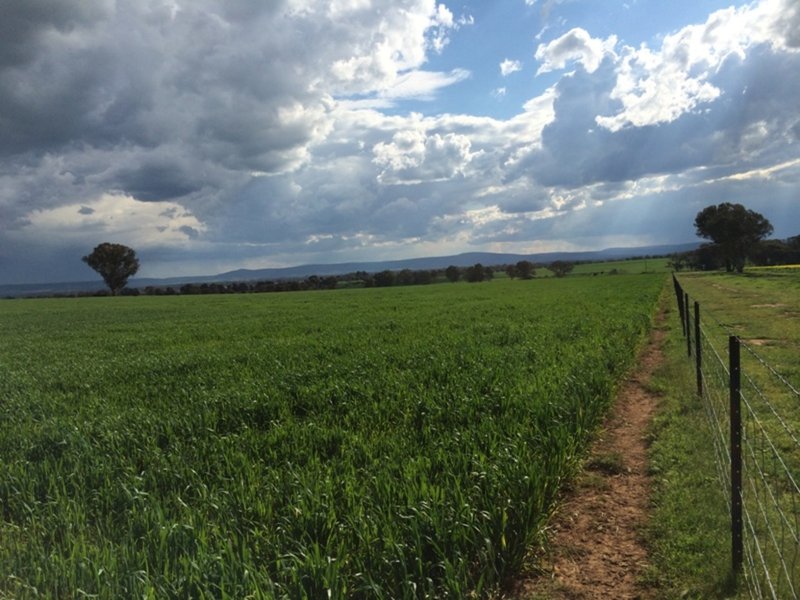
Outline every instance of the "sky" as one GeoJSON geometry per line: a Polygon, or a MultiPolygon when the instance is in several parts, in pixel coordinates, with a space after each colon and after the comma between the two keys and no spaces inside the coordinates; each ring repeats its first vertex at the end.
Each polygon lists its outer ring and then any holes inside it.
{"type": "Polygon", "coordinates": [[[726,1],[708,0],[280,0],[4,0],[0,5],[0,284],[90,280],[97,276],[80,259],[103,241],[134,247],[141,262],[139,277],[209,275],[235,269],[441,256],[473,251],[526,253],[593,250],[695,241],[694,216],[710,203],[739,202],[769,218],[779,239],[800,234],[800,4],[795,0],[726,1]]]}

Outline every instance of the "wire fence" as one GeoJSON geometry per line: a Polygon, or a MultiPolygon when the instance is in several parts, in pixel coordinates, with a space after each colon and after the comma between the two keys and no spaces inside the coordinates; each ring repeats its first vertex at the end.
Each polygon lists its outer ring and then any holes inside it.
{"type": "Polygon", "coordinates": [[[710,424],[719,479],[729,492],[726,496],[731,517],[731,549],[733,570],[741,575],[751,598],[800,599],[800,442],[800,391],[766,361],[753,346],[733,335],[730,328],[710,311],[693,302],[677,280],[673,279],[688,356],[694,359],[697,379],[697,390],[710,424]]]}

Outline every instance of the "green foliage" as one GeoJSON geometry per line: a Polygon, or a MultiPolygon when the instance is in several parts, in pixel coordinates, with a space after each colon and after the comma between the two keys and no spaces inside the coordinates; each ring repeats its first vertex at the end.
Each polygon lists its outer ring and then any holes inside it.
{"type": "Polygon", "coordinates": [[[647,534],[653,566],[649,574],[652,585],[660,590],[658,597],[668,599],[707,599],[732,597],[734,589],[730,566],[729,516],[723,489],[717,477],[712,436],[703,406],[696,394],[693,366],[686,356],[686,346],[673,298],[667,298],[667,334],[664,346],[665,359],[650,384],[654,392],[661,394],[660,409],[652,424],[650,435],[652,442],[649,453],[651,475],[653,479],[653,507],[647,534]]]}
{"type": "Polygon", "coordinates": [[[574,263],[567,261],[556,260],[548,265],[548,269],[557,277],[564,277],[574,269],[574,263]]]}
{"type": "Polygon", "coordinates": [[[431,286],[283,294],[18,301],[5,301],[0,326],[0,390],[5,416],[0,425],[0,597],[179,597],[394,598],[482,596],[517,571],[530,544],[541,536],[560,483],[573,471],[585,442],[603,414],[649,323],[663,275],[533,281],[524,285],[503,279],[490,286],[431,286]]]}
{"type": "Polygon", "coordinates": [[[484,267],[481,263],[476,263],[475,265],[466,268],[464,274],[465,280],[472,283],[481,282],[485,280],[489,280],[493,278],[493,272],[490,267],[484,267]]]}
{"type": "Polygon", "coordinates": [[[81,258],[87,265],[100,274],[114,296],[127,284],[127,280],[139,270],[139,263],[134,250],[124,245],[104,242],[95,247],[89,255],[81,258]]]}
{"type": "Polygon", "coordinates": [[[534,264],[527,260],[523,260],[516,263],[515,268],[515,273],[519,278],[524,279],[532,279],[535,275],[535,268],[534,264]]]}
{"type": "Polygon", "coordinates": [[[708,206],[697,214],[694,222],[697,235],[704,238],[712,240],[717,246],[723,258],[727,272],[733,271],[742,272],[749,252],[759,241],[763,239],[773,231],[773,226],[764,216],[754,211],[747,209],[741,204],[725,203],[708,206]]]}

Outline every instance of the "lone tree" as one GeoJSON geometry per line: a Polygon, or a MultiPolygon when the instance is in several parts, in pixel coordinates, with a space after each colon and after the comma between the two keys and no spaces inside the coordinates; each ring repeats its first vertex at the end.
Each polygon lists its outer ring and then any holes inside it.
{"type": "Polygon", "coordinates": [[[743,272],[747,257],[752,248],[773,231],[773,225],[762,215],[746,208],[740,204],[722,203],[717,205],[708,206],[697,214],[694,222],[697,235],[710,240],[716,245],[725,264],[726,272],[743,272]]]}
{"type": "Polygon", "coordinates": [[[125,287],[127,280],[139,270],[139,263],[134,250],[124,245],[104,242],[95,247],[89,255],[82,257],[82,260],[101,275],[106,284],[110,289],[112,296],[116,296],[121,289],[125,287]]]}
{"type": "Polygon", "coordinates": [[[557,260],[548,265],[547,268],[557,277],[564,277],[573,270],[574,266],[572,262],[557,260]]]}
{"type": "Polygon", "coordinates": [[[522,279],[532,279],[535,275],[535,268],[534,264],[526,260],[522,260],[517,262],[515,266],[515,270],[518,277],[522,279]]]}

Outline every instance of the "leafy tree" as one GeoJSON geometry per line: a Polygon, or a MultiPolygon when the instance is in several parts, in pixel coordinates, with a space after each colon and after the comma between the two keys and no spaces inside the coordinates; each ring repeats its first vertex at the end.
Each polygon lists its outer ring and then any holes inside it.
{"type": "Polygon", "coordinates": [[[457,282],[460,278],[461,274],[459,268],[453,265],[449,265],[445,271],[445,275],[448,280],[453,283],[457,282]]]}
{"type": "Polygon", "coordinates": [[[523,279],[530,279],[534,277],[535,273],[535,269],[534,264],[527,260],[523,260],[516,263],[515,268],[517,276],[523,279]]]}
{"type": "Polygon", "coordinates": [[[374,285],[377,287],[385,287],[394,286],[396,277],[394,272],[390,270],[385,270],[380,272],[379,272],[374,275],[374,285]]]}
{"type": "Polygon", "coordinates": [[[465,272],[465,279],[469,282],[479,282],[483,281],[486,275],[486,270],[482,264],[479,263],[467,268],[465,272]]]}
{"type": "Polygon", "coordinates": [[[374,287],[374,280],[373,276],[365,271],[358,271],[353,274],[354,280],[362,282],[364,287],[374,287]]]}
{"type": "Polygon", "coordinates": [[[506,266],[505,271],[509,278],[513,279],[517,277],[518,275],[517,269],[516,265],[510,264],[506,266]]]}
{"type": "Polygon", "coordinates": [[[116,296],[127,283],[128,278],[134,275],[139,270],[139,263],[134,250],[124,245],[104,242],[95,247],[89,255],[82,257],[83,261],[100,274],[111,292],[112,296],[116,296]]]}
{"type": "Polygon", "coordinates": [[[564,277],[573,270],[574,266],[572,262],[558,260],[549,264],[547,268],[557,277],[564,277]]]}
{"type": "Polygon", "coordinates": [[[686,253],[675,253],[670,255],[670,259],[668,264],[674,271],[679,272],[686,268],[688,264],[688,257],[686,253]]]}
{"type": "Polygon", "coordinates": [[[395,274],[395,284],[404,286],[413,284],[414,275],[411,269],[405,268],[395,274]]]}
{"type": "Polygon", "coordinates": [[[694,270],[708,271],[719,269],[723,264],[718,247],[714,244],[702,244],[699,248],[686,254],[687,268],[694,270]]]}
{"type": "Polygon", "coordinates": [[[762,215],[746,208],[740,204],[722,203],[721,204],[708,206],[697,214],[694,222],[697,235],[710,240],[717,246],[728,272],[736,271],[742,273],[748,255],[752,248],[773,231],[771,223],[762,215]]]}
{"type": "Polygon", "coordinates": [[[435,276],[435,272],[428,270],[415,270],[413,273],[413,285],[425,285],[433,283],[435,276]]]}

